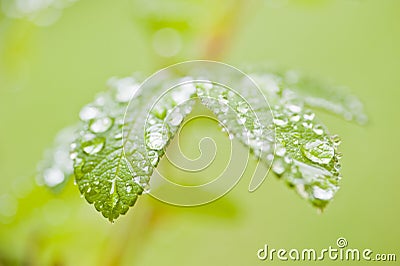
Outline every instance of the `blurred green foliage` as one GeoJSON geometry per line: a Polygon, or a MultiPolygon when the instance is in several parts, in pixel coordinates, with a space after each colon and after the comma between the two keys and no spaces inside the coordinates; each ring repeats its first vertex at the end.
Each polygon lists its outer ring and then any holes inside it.
{"type": "MultiPolygon", "coordinates": [[[[397,116],[400,80],[400,29],[400,2],[395,0],[281,1],[190,1],[152,2],[152,8],[139,1],[90,1],[80,0],[64,10],[61,17],[49,27],[39,27],[24,19],[12,19],[0,14],[0,170],[0,265],[205,265],[254,265],[266,263],[257,260],[256,251],[266,243],[277,248],[324,248],[335,243],[339,235],[347,238],[350,247],[369,248],[381,252],[397,252],[400,234],[399,194],[397,190],[400,184],[396,165],[399,151],[397,116]],[[75,122],[80,108],[92,99],[94,94],[104,89],[105,82],[111,76],[125,76],[140,70],[146,75],[171,63],[197,58],[218,59],[234,65],[268,61],[298,69],[348,85],[364,102],[371,120],[367,128],[356,126],[327,115],[320,114],[327,125],[342,137],[343,173],[342,187],[335,200],[323,214],[319,215],[273,177],[254,193],[247,193],[248,176],[225,197],[212,204],[195,208],[180,208],[162,204],[149,197],[142,197],[130,213],[112,225],[103,220],[79,195],[77,188],[70,182],[62,193],[55,195],[44,188],[34,185],[36,165],[60,128],[75,122]],[[166,51],[156,45],[161,38],[167,45],[166,51]],[[171,30],[157,34],[163,27],[171,30]]],[[[216,125],[204,123],[201,129],[205,134],[216,125]]],[[[324,261],[324,266],[338,262],[324,261]]]]}

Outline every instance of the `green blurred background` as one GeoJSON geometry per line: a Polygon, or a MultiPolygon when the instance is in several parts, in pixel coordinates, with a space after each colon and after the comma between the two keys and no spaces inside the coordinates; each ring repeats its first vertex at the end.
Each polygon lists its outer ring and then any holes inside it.
{"type": "MultiPolygon", "coordinates": [[[[64,9],[57,21],[44,20],[48,26],[36,26],[44,21],[26,17],[16,20],[0,14],[0,247],[0,265],[254,265],[288,263],[276,261],[258,261],[256,252],[266,244],[274,248],[309,248],[322,249],[335,244],[338,237],[345,237],[351,248],[369,248],[380,253],[396,253],[399,261],[400,217],[400,177],[397,163],[400,146],[398,139],[400,82],[400,0],[326,0],[194,1],[80,0],[64,9]],[[347,85],[364,103],[371,122],[362,127],[323,113],[319,114],[331,130],[342,137],[343,167],[342,188],[324,213],[320,214],[273,175],[255,193],[247,193],[250,170],[236,188],[220,200],[205,206],[193,208],[180,208],[160,203],[145,194],[132,209],[112,225],[82,199],[72,181],[62,193],[54,195],[45,188],[35,185],[36,166],[60,129],[76,121],[80,108],[92,100],[97,92],[104,90],[107,79],[112,76],[126,76],[139,71],[145,76],[172,63],[191,59],[216,59],[236,66],[269,62],[301,70],[312,75],[347,85]]],[[[188,153],[196,154],[198,146],[193,144],[188,131],[183,141],[188,153]]],[[[200,132],[214,132],[217,123],[203,123],[200,132]]],[[[342,262],[325,260],[320,264],[333,265],[342,262]]],[[[367,262],[344,262],[348,265],[362,265],[367,262]]],[[[11,1],[1,0],[3,7],[11,1]]]]}

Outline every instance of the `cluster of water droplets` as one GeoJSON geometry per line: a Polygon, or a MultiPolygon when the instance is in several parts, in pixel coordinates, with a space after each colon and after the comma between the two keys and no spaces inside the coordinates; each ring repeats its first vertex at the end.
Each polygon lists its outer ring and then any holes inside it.
{"type": "Polygon", "coordinates": [[[111,220],[126,212],[135,202],[138,195],[149,192],[149,179],[163,154],[168,143],[190,112],[197,98],[216,115],[223,128],[231,139],[236,138],[247,146],[260,159],[272,164],[272,171],[297,190],[299,194],[321,209],[331,200],[338,189],[338,183],[341,177],[339,160],[342,155],[336,150],[341,140],[336,136],[331,136],[324,126],[318,122],[309,107],[319,107],[362,123],[363,117],[362,106],[356,98],[335,94],[331,97],[323,98],[317,92],[315,95],[308,83],[295,72],[265,73],[251,75],[263,93],[254,88],[251,78],[224,77],[218,82],[234,85],[237,90],[203,79],[195,81],[190,77],[182,78],[173,84],[180,84],[169,88],[170,80],[157,83],[158,79],[151,79],[147,89],[139,90],[140,84],[132,77],[119,79],[113,78],[109,80],[110,91],[99,95],[93,102],[82,108],[79,114],[81,124],[70,147],[64,145],[53,153],[52,164],[41,168],[42,175],[41,182],[51,187],[55,187],[65,182],[68,173],[72,173],[72,160],[78,187],[89,203],[93,203],[96,209],[111,220]],[[125,118],[125,113],[128,102],[130,114],[125,118]],[[165,91],[156,101],[157,92],[165,91]],[[126,132],[127,123],[132,123],[126,132]],[[310,93],[304,88],[310,88],[310,93]]]}
{"type": "Polygon", "coordinates": [[[147,147],[151,150],[160,150],[164,148],[170,137],[174,135],[174,134],[181,124],[186,116],[191,112],[195,100],[194,99],[196,91],[195,86],[190,82],[183,80],[184,84],[178,86],[173,88],[159,98],[150,110],[146,123],[146,141],[147,147]]]}
{"type": "MultiPolygon", "coordinates": [[[[88,104],[81,109],[79,116],[84,125],[84,129],[80,132],[81,146],[84,152],[89,155],[93,155],[101,151],[106,144],[106,139],[110,137],[108,133],[114,125],[118,129],[112,137],[115,140],[122,140],[123,117],[127,103],[134,97],[138,96],[140,84],[132,77],[128,77],[119,79],[114,77],[108,81],[108,84],[111,89],[109,92],[98,95],[93,103],[88,104]]],[[[72,159],[76,159],[76,153],[71,154],[72,159]]]]}
{"type": "MultiPolygon", "coordinates": [[[[276,129],[277,146],[275,159],[272,169],[276,174],[283,177],[288,183],[296,188],[300,195],[309,200],[318,207],[323,208],[329,200],[331,200],[338,188],[338,182],[340,179],[340,166],[339,161],[340,155],[337,151],[337,147],[341,142],[336,136],[330,137],[324,126],[315,120],[315,115],[312,111],[308,110],[299,102],[291,102],[282,97],[282,104],[277,105],[273,108],[274,118],[274,122],[276,129]]],[[[289,92],[283,92],[283,95],[291,93],[289,92]]]]}
{"type": "Polygon", "coordinates": [[[165,148],[172,136],[174,136],[186,116],[190,113],[195,102],[194,98],[196,91],[194,86],[190,81],[190,77],[176,81],[179,85],[169,89],[154,102],[149,111],[145,121],[144,144],[145,149],[139,146],[144,141],[138,138],[134,141],[137,143],[137,150],[131,155],[133,168],[134,181],[144,188],[144,193],[150,192],[149,179],[154,167],[156,167],[161,157],[165,153],[165,148]]]}
{"type": "MultiPolygon", "coordinates": [[[[338,96],[329,98],[329,94],[326,99],[312,96],[314,88],[312,84],[306,83],[298,73],[293,71],[283,73],[269,74],[253,74],[252,77],[267,96],[271,104],[274,117],[273,122],[276,132],[276,141],[277,145],[272,171],[282,178],[291,186],[295,187],[299,194],[310,201],[316,206],[322,209],[333,197],[339,187],[338,183],[341,178],[339,161],[341,154],[337,149],[341,139],[336,135],[331,136],[325,127],[315,117],[315,113],[307,107],[320,107],[331,112],[346,116],[345,112],[354,112],[354,110],[338,96]],[[315,103],[309,100],[315,98],[315,103]],[[331,109],[333,105],[337,109],[331,109]]],[[[348,117],[348,119],[359,119],[354,117],[348,117]]]]}
{"type": "Polygon", "coordinates": [[[80,141],[79,146],[77,143],[73,143],[71,147],[72,150],[70,155],[72,159],[79,162],[80,158],[78,158],[78,152],[75,148],[82,149],[85,155],[95,155],[104,149],[106,145],[107,138],[106,134],[113,126],[115,118],[108,113],[104,106],[111,102],[111,96],[105,93],[99,95],[96,101],[83,107],[80,112],[79,116],[84,125],[82,129],[79,133],[79,139],[80,141]]]}
{"type": "Polygon", "coordinates": [[[115,78],[111,78],[108,83],[111,89],[107,92],[99,94],[93,102],[83,107],[79,114],[81,122],[80,130],[76,139],[71,145],[70,158],[74,161],[75,179],[81,192],[89,203],[93,203],[96,209],[112,220],[118,215],[127,211],[129,207],[133,205],[137,197],[142,192],[144,184],[137,182],[136,176],[132,177],[132,171],[130,163],[126,160],[123,148],[124,134],[123,129],[126,123],[124,117],[127,105],[130,100],[136,98],[140,95],[139,90],[140,85],[133,77],[119,79],[115,78]]]}
{"type": "MultiPolygon", "coordinates": [[[[263,109],[255,109],[253,104],[245,99],[247,95],[240,94],[232,89],[224,87],[220,85],[211,83],[199,83],[197,86],[197,93],[203,104],[209,108],[217,117],[220,122],[223,126],[222,129],[227,131],[228,134],[231,139],[236,138],[249,147],[256,156],[260,156],[265,155],[263,159],[266,160],[268,159],[265,154],[271,154],[274,147],[274,137],[273,130],[269,127],[268,123],[263,123],[258,112],[262,112],[264,114],[268,113],[268,106],[263,105],[263,109]]],[[[246,99],[251,100],[255,98],[250,97],[246,99]]]]}

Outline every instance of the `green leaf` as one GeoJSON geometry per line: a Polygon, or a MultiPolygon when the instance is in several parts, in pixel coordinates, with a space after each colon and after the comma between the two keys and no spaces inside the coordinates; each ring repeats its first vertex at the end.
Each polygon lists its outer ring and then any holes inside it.
{"type": "MultiPolygon", "coordinates": [[[[322,209],[333,197],[339,188],[339,181],[341,177],[339,159],[341,155],[337,149],[339,142],[336,136],[331,136],[324,126],[315,117],[315,113],[308,109],[305,98],[295,93],[299,90],[296,86],[292,88],[284,84],[281,77],[270,73],[262,75],[251,75],[256,81],[272,106],[273,122],[258,123],[257,117],[270,117],[271,111],[267,104],[260,105],[259,95],[249,95],[249,84],[240,84],[238,94],[216,84],[209,86],[198,86],[198,94],[205,106],[215,113],[219,120],[225,123],[232,137],[236,137],[245,145],[262,161],[269,165],[274,158],[272,168],[273,172],[284,179],[289,186],[295,188],[298,193],[317,207],[322,209]],[[272,147],[276,141],[276,149],[275,158],[272,156],[273,152],[272,147]]],[[[259,178],[254,188],[263,180],[259,178]]]]}
{"type": "Polygon", "coordinates": [[[127,103],[133,93],[137,91],[138,85],[132,77],[119,80],[114,79],[109,82],[113,84],[113,89],[105,93],[98,95],[95,101],[83,107],[79,115],[81,120],[80,130],[78,136],[72,144],[71,157],[74,162],[74,171],[76,183],[81,193],[90,204],[94,204],[95,208],[111,221],[128,211],[129,207],[134,205],[138,196],[143,192],[143,188],[133,180],[130,168],[123,150],[123,146],[122,129],[125,123],[123,118],[127,103]]]}
{"type": "Polygon", "coordinates": [[[295,108],[286,106],[274,106],[274,122],[276,126],[276,135],[277,145],[274,162],[272,168],[273,172],[284,179],[289,186],[294,187],[299,194],[318,208],[323,209],[326,205],[332,199],[339,188],[339,182],[341,178],[339,160],[341,156],[337,149],[340,142],[337,136],[331,136],[324,126],[314,118],[315,114],[309,110],[295,110],[295,108]]]}
{"type": "MultiPolygon", "coordinates": [[[[153,106],[146,121],[147,108],[150,102],[145,97],[149,94],[139,90],[139,84],[135,82],[133,78],[126,78],[121,80],[113,79],[110,84],[115,88],[109,92],[99,95],[95,101],[82,109],[80,115],[83,125],[78,137],[73,145],[72,156],[74,160],[75,178],[80,191],[90,204],[94,204],[95,208],[111,221],[126,213],[130,206],[134,205],[139,195],[148,190],[148,184],[154,168],[163,154],[163,149],[168,143],[184,118],[191,110],[192,100],[176,109],[178,103],[173,94],[167,95],[153,106]],[[149,122],[144,139],[142,133],[144,121],[149,122]],[[130,99],[129,116],[125,116],[127,105],[130,99]]],[[[185,94],[189,100],[191,95],[185,94]]]]}
{"type": "MultiPolygon", "coordinates": [[[[339,160],[342,156],[338,149],[341,139],[336,135],[331,135],[325,126],[316,118],[316,114],[307,107],[316,106],[317,100],[311,105],[309,99],[317,99],[322,101],[321,106],[333,113],[341,115],[348,113],[357,113],[345,103],[341,100],[344,96],[337,92],[335,97],[330,98],[327,87],[319,87],[320,82],[307,79],[307,83],[301,82],[302,78],[298,76],[287,82],[290,71],[285,76],[269,73],[261,75],[256,73],[252,75],[269,100],[273,111],[277,146],[272,171],[284,180],[291,187],[295,188],[299,195],[311,202],[315,206],[322,209],[331,201],[338,190],[341,177],[339,160]],[[320,98],[324,94],[327,98],[320,98]],[[331,110],[330,106],[337,106],[331,110]],[[322,103],[330,103],[325,105],[322,103]]],[[[359,118],[366,115],[362,112],[356,114],[359,118]]]]}
{"type": "MultiPolygon", "coordinates": [[[[53,156],[49,156],[40,169],[43,177],[46,169],[59,169],[65,178],[58,184],[64,184],[70,175],[71,168],[62,167],[56,159],[55,154],[64,154],[64,158],[71,143],[70,159],[64,159],[65,165],[73,159],[74,174],[79,190],[89,203],[111,221],[126,213],[130,207],[134,205],[139,195],[148,191],[150,178],[165,150],[186,116],[190,113],[196,97],[216,115],[222,125],[227,128],[231,137],[236,138],[250,149],[260,161],[268,165],[272,164],[271,170],[316,207],[323,209],[338,190],[341,177],[339,160],[341,155],[337,148],[341,140],[335,135],[331,135],[323,124],[318,121],[310,107],[322,108],[351,120],[365,122],[362,104],[355,98],[314,81],[297,76],[291,72],[254,72],[249,76],[256,81],[260,90],[255,89],[251,79],[228,77],[221,78],[221,83],[189,77],[180,73],[164,72],[161,78],[153,77],[140,86],[134,78],[110,79],[111,90],[98,96],[94,102],[85,106],[80,113],[81,123],[75,127],[75,133],[62,137],[63,141],[56,143],[53,156]],[[75,136],[75,140],[71,142],[71,136],[75,136]]],[[[249,187],[250,191],[255,190],[266,177],[255,175],[249,187]]]]}

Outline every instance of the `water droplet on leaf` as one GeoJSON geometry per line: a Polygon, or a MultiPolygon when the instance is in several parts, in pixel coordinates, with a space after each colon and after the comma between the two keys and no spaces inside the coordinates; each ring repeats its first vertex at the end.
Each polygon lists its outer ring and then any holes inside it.
{"type": "Polygon", "coordinates": [[[277,118],[273,119],[274,124],[278,126],[286,126],[288,122],[287,119],[280,119],[277,118]]]}
{"type": "Polygon", "coordinates": [[[303,127],[304,127],[308,129],[310,129],[314,126],[313,125],[312,123],[304,122],[302,123],[303,127]]]}
{"type": "Polygon", "coordinates": [[[302,146],[302,151],[305,156],[306,157],[313,162],[320,164],[328,164],[332,159],[334,155],[334,148],[327,142],[319,140],[317,140],[309,142],[302,146]]]}
{"type": "Polygon", "coordinates": [[[95,133],[102,133],[110,129],[113,123],[113,121],[111,118],[107,117],[105,117],[97,119],[90,124],[90,130],[95,133]]]}
{"type": "Polygon", "coordinates": [[[305,120],[312,121],[314,119],[315,115],[316,114],[310,111],[307,111],[303,116],[305,120]]]}
{"type": "Polygon", "coordinates": [[[286,151],[287,150],[283,147],[279,147],[275,150],[277,151],[275,152],[277,156],[283,157],[285,155],[286,151]]]}
{"type": "Polygon", "coordinates": [[[278,175],[280,175],[284,173],[285,169],[283,162],[281,159],[279,159],[275,161],[272,166],[272,170],[278,175]]]}
{"type": "Polygon", "coordinates": [[[79,115],[80,119],[83,121],[88,121],[97,117],[100,113],[99,109],[95,107],[87,105],[88,106],[83,107],[80,112],[79,115]]]}
{"type": "Polygon", "coordinates": [[[323,127],[321,125],[317,125],[315,126],[314,126],[313,130],[315,134],[320,135],[322,135],[324,132],[323,127]]]}
{"type": "Polygon", "coordinates": [[[316,198],[322,200],[331,200],[333,198],[334,194],[334,192],[333,191],[329,189],[325,190],[317,186],[314,186],[313,190],[313,194],[314,198],[316,198]]]}
{"type": "Polygon", "coordinates": [[[331,136],[331,140],[332,140],[335,146],[337,146],[341,144],[341,140],[340,136],[336,135],[332,135],[334,136],[331,136]]]}
{"type": "Polygon", "coordinates": [[[294,122],[298,122],[300,119],[300,115],[296,114],[297,115],[293,115],[290,119],[290,121],[294,122]]]}
{"type": "Polygon", "coordinates": [[[98,137],[85,142],[84,142],[81,144],[84,152],[90,155],[91,155],[95,154],[99,152],[104,148],[105,142],[105,138],[102,137],[98,137]]]}
{"type": "Polygon", "coordinates": [[[148,154],[148,159],[149,159],[151,164],[154,166],[158,163],[158,158],[159,160],[158,153],[155,151],[149,151],[148,154]]]}
{"type": "Polygon", "coordinates": [[[166,137],[161,133],[157,132],[152,132],[147,135],[147,146],[151,149],[156,150],[160,150],[166,145],[167,141],[166,137]]]}

